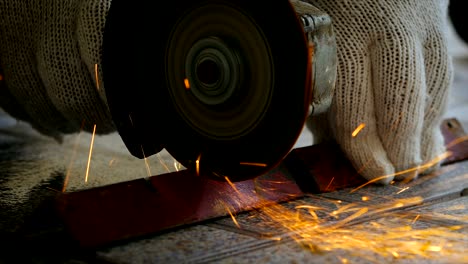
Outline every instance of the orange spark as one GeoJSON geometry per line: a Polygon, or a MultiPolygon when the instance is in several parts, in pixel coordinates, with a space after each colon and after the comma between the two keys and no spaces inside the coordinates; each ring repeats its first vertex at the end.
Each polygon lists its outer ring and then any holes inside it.
{"type": "Polygon", "coordinates": [[[368,185],[379,181],[383,179],[405,174],[412,172],[419,171],[429,168],[440,162],[448,157],[452,155],[452,153],[448,151],[437,156],[432,160],[430,161],[425,164],[411,168],[390,174],[381,176],[367,182],[361,185],[350,191],[350,193],[352,193],[368,185]]]}
{"type": "Polygon", "coordinates": [[[411,224],[412,226],[415,222],[416,224],[416,222],[420,217],[419,213],[412,221],[411,224]]]}
{"type": "Polygon", "coordinates": [[[395,194],[399,194],[409,189],[411,187],[407,187],[403,188],[399,191],[395,194]]]}
{"type": "Polygon", "coordinates": [[[428,162],[427,163],[420,166],[419,167],[420,171],[422,169],[426,169],[431,167],[449,157],[452,155],[452,152],[448,151],[445,152],[437,156],[432,160],[428,162]]]}
{"type": "Polygon", "coordinates": [[[335,177],[332,177],[331,181],[330,181],[325,190],[329,190],[330,187],[333,182],[335,177]]]}
{"type": "Polygon", "coordinates": [[[252,166],[261,167],[267,167],[267,164],[263,163],[246,162],[240,162],[240,165],[252,166]]]}
{"type": "Polygon", "coordinates": [[[315,210],[319,209],[321,210],[325,208],[315,206],[309,205],[303,204],[305,205],[299,205],[294,208],[299,209],[305,208],[310,209],[315,209],[315,210]]]}
{"type": "Polygon", "coordinates": [[[450,148],[456,145],[468,140],[468,135],[464,135],[464,136],[459,137],[456,139],[452,141],[448,144],[447,145],[447,146],[445,147],[450,148]]]}
{"type": "Polygon", "coordinates": [[[146,157],[144,157],[145,166],[147,171],[147,174],[149,177],[153,175],[152,174],[146,157]]]}
{"type": "Polygon", "coordinates": [[[235,225],[239,228],[241,228],[237,220],[234,215],[226,204],[224,204],[225,207],[233,221],[235,225]]]}
{"type": "Polygon", "coordinates": [[[361,200],[362,198],[362,201],[368,201],[369,199],[369,197],[367,196],[362,196],[361,200]]]}
{"type": "Polygon", "coordinates": [[[226,176],[224,176],[225,179],[228,183],[233,189],[241,198],[244,197],[242,198],[247,198],[247,196],[242,194],[237,188],[233,182],[226,176]]]}
{"type": "Polygon", "coordinates": [[[348,259],[339,257],[339,258],[343,264],[345,264],[349,263],[348,259]]]}
{"type": "Polygon", "coordinates": [[[94,124],[92,136],[90,145],[90,149],[88,159],[86,173],[85,178],[85,182],[89,181],[88,180],[90,165],[92,154],[93,147],[94,143],[95,134],[96,130],[96,124],[94,124]]]}
{"type": "Polygon", "coordinates": [[[100,88],[99,79],[98,69],[98,65],[97,63],[93,66],[95,66],[94,69],[95,73],[95,77],[97,90],[101,89],[100,88]]]}
{"type": "Polygon", "coordinates": [[[187,77],[186,79],[185,77],[184,82],[185,86],[187,90],[190,89],[190,83],[187,77]]]}
{"type": "Polygon", "coordinates": [[[355,137],[358,135],[361,130],[365,127],[365,123],[361,123],[352,133],[352,136],[355,137]]]}
{"type": "Polygon", "coordinates": [[[199,176],[200,174],[200,163],[201,155],[200,153],[195,162],[196,163],[195,165],[196,171],[196,175],[199,176]]]}
{"type": "Polygon", "coordinates": [[[147,173],[149,177],[152,176],[149,164],[147,160],[147,158],[144,152],[143,146],[141,145],[140,145],[142,153],[144,158],[145,166],[147,173]]]}
{"type": "MultiPolygon", "coordinates": [[[[422,197],[411,197],[402,199],[392,199],[386,203],[371,204],[362,208],[360,203],[348,203],[331,199],[326,199],[337,207],[321,207],[305,204],[295,206],[293,210],[278,203],[270,204],[265,204],[258,209],[262,212],[254,217],[269,217],[261,220],[272,221],[289,232],[281,231],[280,235],[271,234],[275,240],[281,240],[288,237],[294,240],[308,250],[319,253],[324,251],[345,250],[358,255],[362,251],[370,251],[382,257],[391,259],[400,258],[404,259],[415,257],[430,259],[434,256],[457,259],[461,256],[463,261],[467,260],[464,249],[453,245],[452,241],[460,241],[465,239],[465,233],[453,232],[462,229],[464,225],[421,229],[412,226],[421,216],[407,218],[409,214],[394,213],[394,208],[399,208],[420,205],[424,202],[422,197]],[[364,225],[356,225],[353,223],[367,221],[370,216],[376,220],[364,225]],[[336,218],[330,222],[329,217],[336,218]],[[320,209],[320,214],[315,212],[320,209]]],[[[237,193],[240,199],[250,199],[248,195],[239,192],[229,178],[225,176],[226,180],[237,193]]],[[[240,226],[230,207],[225,206],[235,225],[240,226]]],[[[465,218],[449,215],[445,218],[461,221],[465,218]]],[[[362,200],[371,200],[371,196],[363,196],[362,200]]],[[[457,206],[450,209],[463,209],[465,206],[457,206]]],[[[342,262],[346,264],[349,260],[342,258],[342,262]]],[[[431,212],[431,217],[435,215],[431,212]]],[[[366,253],[362,253],[366,257],[366,253]]]]}

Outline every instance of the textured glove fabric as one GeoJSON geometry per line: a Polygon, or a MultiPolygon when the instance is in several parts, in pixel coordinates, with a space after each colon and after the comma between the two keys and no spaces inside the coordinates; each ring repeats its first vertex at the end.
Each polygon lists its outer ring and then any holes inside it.
{"type": "Polygon", "coordinates": [[[45,134],[58,138],[63,133],[72,133],[81,130],[92,131],[95,124],[97,133],[107,133],[115,130],[106,102],[101,75],[101,54],[102,36],[106,14],[110,6],[110,1],[75,0],[49,0],[15,1],[0,0],[0,67],[3,72],[3,82],[0,86],[0,106],[13,116],[31,123],[33,127],[45,134]]]}
{"type": "Polygon", "coordinates": [[[312,131],[324,131],[328,129],[322,124],[328,124],[333,136],[359,173],[369,180],[385,184],[394,179],[412,179],[422,172],[423,166],[445,151],[443,138],[440,129],[441,119],[446,107],[449,89],[452,78],[452,67],[447,48],[446,31],[447,1],[433,0],[392,0],[354,0],[306,0],[332,17],[338,48],[338,67],[336,87],[332,106],[327,116],[328,120],[311,120],[312,131]],[[358,127],[363,128],[356,134],[358,127]]]}

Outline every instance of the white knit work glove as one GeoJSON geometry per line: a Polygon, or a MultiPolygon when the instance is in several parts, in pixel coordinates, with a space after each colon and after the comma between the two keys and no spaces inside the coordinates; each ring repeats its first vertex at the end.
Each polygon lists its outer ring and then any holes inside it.
{"type": "Polygon", "coordinates": [[[1,0],[0,5],[0,68],[4,72],[0,82],[0,106],[11,115],[19,119],[27,121],[40,132],[60,139],[62,133],[71,133],[81,130],[92,131],[95,123],[97,133],[107,133],[115,130],[106,102],[100,70],[102,35],[106,14],[110,6],[110,1],[76,0],[39,0],[27,1],[1,0]]]}
{"type": "Polygon", "coordinates": [[[413,179],[422,171],[403,172],[427,163],[444,152],[444,141],[440,130],[441,118],[446,107],[448,94],[452,76],[452,68],[447,49],[446,30],[446,16],[448,1],[434,0],[306,0],[331,16],[337,40],[338,64],[337,80],[333,102],[328,114],[313,120],[310,125],[314,136],[321,138],[330,128],[333,136],[359,173],[367,179],[386,184],[395,179],[413,179]],[[353,133],[362,123],[365,127],[354,137],[353,133]]]}

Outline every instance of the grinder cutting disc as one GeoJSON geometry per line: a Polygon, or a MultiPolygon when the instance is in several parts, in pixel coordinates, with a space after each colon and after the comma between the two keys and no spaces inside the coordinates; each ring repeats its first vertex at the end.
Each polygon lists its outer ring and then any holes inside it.
{"type": "Polygon", "coordinates": [[[155,153],[165,147],[171,155],[189,169],[199,174],[218,179],[230,178],[233,182],[255,177],[276,166],[292,148],[303,127],[310,102],[310,64],[305,35],[294,10],[288,0],[274,1],[250,1],[246,0],[226,1],[169,1],[160,6],[154,1],[133,1],[113,0],[107,19],[103,47],[103,66],[108,102],[119,132],[131,153],[141,158],[155,153]]]}

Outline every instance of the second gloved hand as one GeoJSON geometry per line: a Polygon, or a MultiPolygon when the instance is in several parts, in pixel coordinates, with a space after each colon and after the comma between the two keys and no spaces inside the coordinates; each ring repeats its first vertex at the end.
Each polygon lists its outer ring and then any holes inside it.
{"type": "Polygon", "coordinates": [[[369,180],[385,184],[394,179],[413,179],[421,172],[422,165],[433,160],[445,151],[443,138],[440,129],[441,119],[445,110],[452,76],[451,62],[447,51],[446,26],[447,1],[432,0],[422,1],[387,1],[307,0],[312,4],[331,16],[337,40],[338,56],[338,69],[336,87],[333,101],[329,114],[313,119],[310,125],[314,136],[320,137],[326,130],[331,130],[333,136],[359,173],[369,180]],[[359,126],[363,129],[358,134],[353,134],[359,126]]]}

